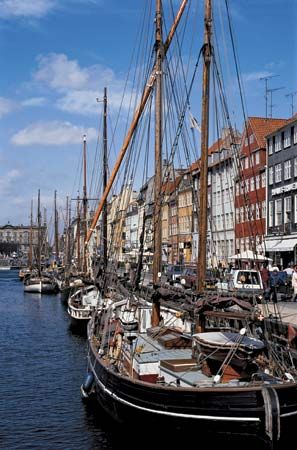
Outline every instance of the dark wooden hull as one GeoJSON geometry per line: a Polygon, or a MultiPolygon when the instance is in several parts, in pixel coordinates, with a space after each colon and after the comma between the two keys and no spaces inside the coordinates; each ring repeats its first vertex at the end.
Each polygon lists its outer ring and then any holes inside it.
{"type": "Polygon", "coordinates": [[[96,397],[103,409],[117,421],[121,423],[128,423],[141,422],[147,426],[157,424],[159,428],[169,427],[167,431],[174,429],[186,429],[197,435],[198,432],[208,434],[232,433],[234,435],[245,435],[272,442],[277,442],[281,432],[285,435],[292,430],[297,421],[297,387],[296,383],[241,388],[237,387],[227,388],[185,388],[167,387],[157,384],[152,384],[130,379],[120,375],[105,364],[96,354],[95,348],[91,344],[89,356],[89,369],[94,373],[96,397]]]}

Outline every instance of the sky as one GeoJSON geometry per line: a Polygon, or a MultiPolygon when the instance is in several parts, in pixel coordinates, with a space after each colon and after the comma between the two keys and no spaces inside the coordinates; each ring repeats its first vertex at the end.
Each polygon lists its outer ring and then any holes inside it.
{"type": "MultiPolygon", "coordinates": [[[[0,0],[0,56],[1,60],[0,93],[0,195],[1,199],[0,224],[29,224],[31,198],[36,202],[38,188],[41,192],[41,203],[50,211],[53,207],[54,191],[57,190],[60,209],[65,203],[66,195],[72,197],[77,195],[77,173],[82,151],[82,134],[87,133],[88,151],[94,152],[98,136],[98,117],[102,109],[96,98],[102,99],[105,85],[110,93],[110,112],[115,115],[119,107],[129,66],[131,52],[137,39],[137,29],[141,12],[147,0],[0,0]]],[[[291,117],[291,97],[286,96],[297,91],[297,38],[296,34],[297,0],[228,0],[231,14],[248,115],[265,117],[264,81],[259,78],[269,77],[268,87],[273,90],[273,117],[291,117]]],[[[225,0],[214,0],[215,8],[219,7],[225,0]]],[[[294,112],[297,112],[297,95],[294,95],[294,112]]],[[[175,7],[180,2],[173,0],[175,7]]],[[[238,128],[242,127],[242,123],[237,123],[238,128]]]]}

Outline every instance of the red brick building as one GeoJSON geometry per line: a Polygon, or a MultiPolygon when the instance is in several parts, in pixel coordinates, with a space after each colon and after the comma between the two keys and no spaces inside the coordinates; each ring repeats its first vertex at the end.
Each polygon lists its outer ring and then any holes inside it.
{"type": "Polygon", "coordinates": [[[285,119],[249,117],[246,122],[243,133],[239,155],[239,161],[235,186],[235,233],[236,251],[239,252],[250,249],[256,251],[264,239],[266,226],[265,220],[266,216],[266,143],[265,136],[269,134],[286,123],[285,119]]]}

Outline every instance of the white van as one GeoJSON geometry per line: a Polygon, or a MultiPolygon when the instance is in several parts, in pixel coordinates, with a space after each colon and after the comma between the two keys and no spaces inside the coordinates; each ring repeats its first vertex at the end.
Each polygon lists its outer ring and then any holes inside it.
{"type": "Polygon", "coordinates": [[[263,294],[264,290],[260,272],[256,270],[244,269],[235,269],[226,274],[222,280],[218,282],[216,286],[218,291],[219,292],[232,293],[236,292],[242,294],[263,294]]]}

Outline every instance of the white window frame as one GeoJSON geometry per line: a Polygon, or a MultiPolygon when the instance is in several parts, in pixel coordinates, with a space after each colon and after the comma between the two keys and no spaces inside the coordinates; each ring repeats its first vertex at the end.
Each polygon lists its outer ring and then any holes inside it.
{"type": "Polygon", "coordinates": [[[256,186],[256,190],[260,189],[260,175],[256,175],[255,179],[256,177],[256,184],[255,182],[256,186]]]}
{"type": "Polygon", "coordinates": [[[296,144],[297,144],[297,125],[294,126],[293,137],[293,143],[296,144]]]}
{"type": "Polygon", "coordinates": [[[297,177],[297,157],[295,157],[294,160],[294,177],[297,177]]]}
{"type": "Polygon", "coordinates": [[[291,146],[291,128],[287,128],[286,130],[285,128],[284,135],[284,148],[287,148],[291,146]]]}
{"type": "Polygon", "coordinates": [[[279,199],[275,200],[275,216],[274,214],[275,220],[275,226],[278,226],[282,224],[282,218],[283,214],[282,205],[282,199],[279,199]]]}
{"type": "Polygon", "coordinates": [[[261,178],[261,185],[264,189],[266,186],[266,171],[264,171],[263,173],[262,171],[261,178]]]}
{"type": "Polygon", "coordinates": [[[270,167],[269,168],[269,185],[272,185],[274,182],[274,167],[272,166],[270,167]]]}
{"type": "Polygon", "coordinates": [[[296,225],[297,221],[297,194],[295,195],[294,196],[294,222],[296,225]]]}
{"type": "Polygon", "coordinates": [[[266,218],[266,201],[264,201],[266,200],[262,201],[262,218],[266,218]]]}
{"type": "Polygon", "coordinates": [[[281,134],[277,134],[275,137],[275,152],[277,152],[281,151],[281,134]]]}
{"type": "Polygon", "coordinates": [[[272,137],[270,138],[269,138],[267,143],[268,149],[268,154],[271,155],[273,154],[273,141],[272,137]]]}
{"type": "Polygon", "coordinates": [[[278,183],[282,181],[282,164],[280,163],[275,165],[275,183],[278,183]]]}
{"type": "Polygon", "coordinates": [[[291,212],[292,210],[291,203],[291,196],[289,196],[284,198],[284,223],[288,223],[292,221],[291,220],[290,214],[289,214],[289,218],[287,214],[288,213],[292,213],[291,212]]]}
{"type": "Polygon", "coordinates": [[[285,180],[291,179],[291,160],[288,160],[284,162],[284,180],[285,180]]]}

